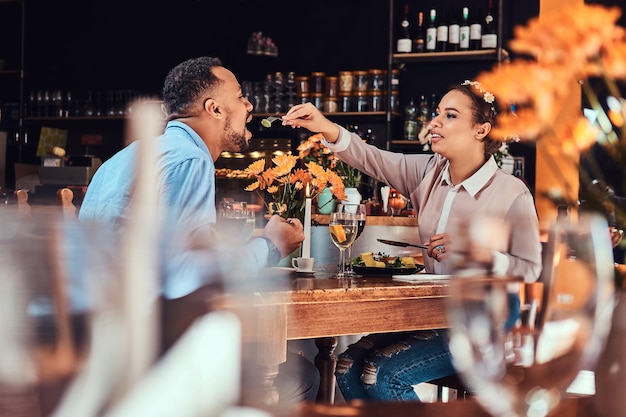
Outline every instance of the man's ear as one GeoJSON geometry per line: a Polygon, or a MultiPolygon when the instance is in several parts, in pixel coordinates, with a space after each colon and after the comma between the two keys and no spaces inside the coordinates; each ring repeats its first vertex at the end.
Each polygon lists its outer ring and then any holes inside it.
{"type": "Polygon", "coordinates": [[[491,124],[492,123],[486,122],[482,124],[481,124],[476,132],[475,137],[480,140],[484,139],[489,133],[491,129],[491,124]]]}
{"type": "Polygon", "coordinates": [[[204,111],[205,111],[210,115],[216,117],[221,117],[221,113],[220,108],[217,102],[213,99],[210,98],[205,101],[204,106],[204,111]]]}

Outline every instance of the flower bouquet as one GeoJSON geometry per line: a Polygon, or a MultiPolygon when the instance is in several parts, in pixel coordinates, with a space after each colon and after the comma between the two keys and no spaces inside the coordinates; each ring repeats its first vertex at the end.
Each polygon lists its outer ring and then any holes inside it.
{"type": "Polygon", "coordinates": [[[357,188],[361,183],[361,172],[342,161],[335,155],[322,143],[323,135],[318,133],[311,136],[305,141],[301,143],[297,149],[299,152],[299,158],[306,162],[315,162],[324,168],[329,169],[337,173],[342,179],[345,188],[357,188]]]}
{"type": "Polygon", "coordinates": [[[303,221],[306,198],[314,198],[324,189],[328,187],[334,196],[341,200],[346,198],[344,185],[342,180],[336,172],[313,161],[303,163],[306,169],[297,167],[298,157],[290,155],[280,155],[272,159],[273,166],[266,168],[266,161],[262,159],[252,163],[245,170],[249,178],[255,178],[254,182],[245,188],[246,191],[254,191],[258,192],[267,191],[273,200],[266,205],[270,214],[277,214],[285,218],[294,217],[303,221]]]}

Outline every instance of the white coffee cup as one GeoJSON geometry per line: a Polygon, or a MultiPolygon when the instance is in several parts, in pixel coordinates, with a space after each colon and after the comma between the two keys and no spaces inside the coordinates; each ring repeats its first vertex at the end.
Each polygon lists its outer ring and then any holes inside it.
{"type": "Polygon", "coordinates": [[[296,267],[296,272],[313,272],[313,268],[315,259],[314,258],[296,257],[297,258],[292,258],[292,265],[295,269],[296,267]]]}

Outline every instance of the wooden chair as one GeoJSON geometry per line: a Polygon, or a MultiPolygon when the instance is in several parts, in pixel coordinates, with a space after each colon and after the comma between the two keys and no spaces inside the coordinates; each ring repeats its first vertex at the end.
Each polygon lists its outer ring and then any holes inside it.
{"type": "Polygon", "coordinates": [[[73,191],[69,188],[60,188],[56,194],[57,200],[60,205],[63,212],[63,216],[67,219],[77,219],[77,210],[73,203],[74,195],[73,191]]]}
{"type": "Polygon", "coordinates": [[[457,399],[466,399],[471,397],[471,393],[465,384],[461,379],[459,374],[453,374],[448,376],[429,381],[428,383],[437,386],[437,401],[443,401],[443,389],[445,388],[455,390],[457,399]]]}
{"type": "Polygon", "coordinates": [[[30,205],[28,202],[28,191],[21,189],[14,192],[16,198],[17,206],[17,216],[19,220],[27,220],[32,218],[32,210],[30,205]]]}
{"type": "MultiPolygon", "coordinates": [[[[58,205],[61,209],[63,214],[63,217],[69,220],[76,219],[77,217],[77,210],[73,202],[74,194],[70,188],[64,187],[56,191],[56,198],[58,205]]],[[[29,197],[27,190],[19,189],[14,192],[16,198],[17,208],[17,215],[19,220],[28,220],[33,218],[33,209],[28,201],[29,197]]]]}
{"type": "MultiPolygon", "coordinates": [[[[24,272],[29,279],[26,284],[31,290],[52,300],[53,310],[51,315],[40,316],[34,321],[35,331],[34,346],[32,357],[37,370],[38,380],[35,384],[19,388],[0,383],[0,410],[14,410],[16,416],[38,417],[47,415],[51,412],[65,385],[82,363],[82,355],[76,335],[76,329],[83,325],[82,321],[84,317],[76,317],[71,314],[66,288],[63,246],[59,235],[49,228],[48,221],[59,214],[58,207],[30,205],[27,190],[15,190],[17,211],[16,215],[20,224],[14,244],[27,247],[17,251],[31,250],[40,254],[35,268],[41,271],[35,274],[32,270],[24,272]]],[[[73,192],[66,187],[57,191],[58,202],[64,219],[76,219],[76,209],[73,204],[73,192]]]]}

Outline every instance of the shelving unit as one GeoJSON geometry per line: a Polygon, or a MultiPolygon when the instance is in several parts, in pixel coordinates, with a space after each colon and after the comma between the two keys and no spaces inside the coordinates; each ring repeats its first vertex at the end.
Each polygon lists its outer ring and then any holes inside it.
{"type": "Polygon", "coordinates": [[[7,168],[8,162],[15,154],[15,159],[21,162],[23,138],[23,119],[24,87],[25,7],[25,0],[0,0],[0,26],[2,30],[0,34],[0,51],[8,52],[6,56],[0,56],[4,63],[0,69],[0,111],[2,123],[0,130],[6,131],[7,137],[6,149],[0,150],[0,187],[4,186],[12,176],[7,168]]]}
{"type": "MultiPolygon", "coordinates": [[[[395,68],[409,69],[413,64],[429,63],[427,64],[439,63],[444,65],[458,63],[476,63],[480,64],[498,63],[507,59],[509,55],[507,51],[502,48],[503,34],[503,0],[497,0],[497,8],[498,12],[497,21],[498,44],[495,49],[476,50],[449,52],[400,53],[394,53],[395,29],[399,23],[395,21],[395,0],[389,0],[389,35],[388,81],[387,85],[391,85],[391,72],[395,68]]],[[[410,151],[413,146],[413,149],[423,147],[418,141],[394,140],[393,121],[403,119],[387,110],[387,138],[386,149],[390,150],[394,148],[410,151]]],[[[388,109],[391,98],[391,94],[388,90],[387,99],[388,109]]]]}
{"type": "Polygon", "coordinates": [[[503,58],[498,58],[499,49],[486,49],[484,50],[456,51],[457,52],[437,52],[415,53],[396,53],[392,54],[393,62],[397,64],[419,62],[438,62],[457,61],[461,60],[466,61],[474,60],[481,61],[500,61],[508,56],[508,52],[506,50],[500,49],[503,58]]]}

